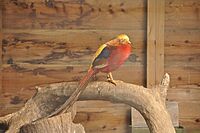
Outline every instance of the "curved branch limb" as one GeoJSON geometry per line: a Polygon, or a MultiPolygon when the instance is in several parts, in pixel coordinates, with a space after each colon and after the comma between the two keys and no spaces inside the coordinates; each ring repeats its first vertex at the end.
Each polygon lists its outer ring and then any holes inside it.
{"type": "Polygon", "coordinates": [[[71,113],[65,113],[51,118],[39,120],[39,121],[24,125],[21,127],[19,132],[22,133],[46,133],[44,132],[51,133],[85,133],[84,128],[81,124],[75,124],[72,122],[72,118],[71,113]]]}
{"type": "Polygon", "coordinates": [[[152,88],[152,91],[154,95],[157,100],[158,101],[162,103],[160,104],[163,104],[166,108],[166,103],[165,105],[167,95],[167,91],[169,86],[170,80],[169,74],[167,72],[163,77],[163,78],[159,85],[152,88]]]}
{"type": "MultiPolygon", "coordinates": [[[[105,82],[93,82],[88,85],[86,89],[80,97],[80,100],[105,100],[115,102],[124,103],[133,107],[137,109],[144,117],[149,128],[151,133],[176,133],[173,126],[169,115],[162,103],[159,97],[155,97],[152,89],[148,89],[141,86],[131,84],[117,81],[117,87],[112,84],[105,82]]],[[[22,126],[40,118],[47,116],[56,110],[61,106],[77,87],[77,84],[72,82],[71,83],[67,82],[62,82],[64,83],[59,83],[42,86],[38,90],[37,94],[26,103],[24,108],[17,112],[10,118],[9,128],[8,132],[12,132],[13,133],[22,126]]],[[[166,85],[168,88],[168,84],[163,84],[166,85]]],[[[161,83],[161,87],[163,87],[161,83]]]]}

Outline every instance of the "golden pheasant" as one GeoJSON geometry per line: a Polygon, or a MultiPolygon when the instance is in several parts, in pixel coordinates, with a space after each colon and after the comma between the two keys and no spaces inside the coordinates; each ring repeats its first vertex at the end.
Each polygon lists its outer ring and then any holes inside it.
{"type": "Polygon", "coordinates": [[[108,75],[107,77],[108,81],[116,85],[115,81],[113,79],[111,72],[115,70],[121,66],[129,56],[131,52],[132,48],[131,43],[128,36],[124,34],[121,34],[114,39],[100,46],[98,50],[96,52],[93,60],[87,73],[80,82],[77,88],[62,106],[57,110],[50,115],[51,116],[58,114],[67,110],[75,103],[79,96],[84,90],[88,84],[91,78],[96,74],[100,72],[107,73],[108,75]]]}

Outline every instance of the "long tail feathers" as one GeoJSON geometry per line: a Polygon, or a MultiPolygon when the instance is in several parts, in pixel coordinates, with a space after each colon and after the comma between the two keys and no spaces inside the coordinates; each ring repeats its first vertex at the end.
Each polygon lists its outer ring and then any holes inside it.
{"type": "Polygon", "coordinates": [[[93,75],[97,73],[95,70],[91,69],[88,72],[83,78],[80,82],[77,88],[67,100],[59,109],[52,113],[49,117],[51,117],[66,111],[78,100],[78,98],[80,95],[85,89],[93,76],[93,75]]]}

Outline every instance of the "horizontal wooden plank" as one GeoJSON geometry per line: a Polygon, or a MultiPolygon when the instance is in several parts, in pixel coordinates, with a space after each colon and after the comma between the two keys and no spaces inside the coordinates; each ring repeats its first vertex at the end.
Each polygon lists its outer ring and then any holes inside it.
{"type": "Polygon", "coordinates": [[[98,0],[84,0],[86,1],[74,0],[75,1],[67,0],[63,1],[63,0],[48,1],[38,0],[22,1],[24,0],[13,1],[9,0],[4,2],[5,9],[3,11],[4,20],[3,23],[4,28],[8,29],[15,28],[25,29],[30,28],[34,29],[38,28],[45,29],[64,29],[62,28],[69,29],[119,29],[146,29],[145,23],[146,17],[146,0],[110,0],[109,2],[106,0],[96,1],[98,0]]]}
{"type": "MultiPolygon", "coordinates": [[[[184,52],[187,54],[181,54],[178,52],[177,53],[171,54],[166,55],[165,58],[165,67],[175,66],[173,67],[182,66],[187,66],[191,67],[200,66],[200,54],[198,53],[188,54],[186,53],[188,52],[184,52]]],[[[172,50],[167,50],[173,53],[174,52],[176,51],[174,50],[170,49],[172,50]]],[[[194,50],[195,53],[195,51],[198,52],[198,50],[194,50]]],[[[189,49],[188,49],[189,51],[191,50],[189,49]]],[[[174,49],[176,49],[175,47],[174,49]]],[[[195,49],[194,47],[193,49],[195,49]]]]}
{"type": "MultiPolygon", "coordinates": [[[[150,133],[149,128],[147,127],[145,128],[132,128],[132,133],[150,133]]],[[[178,128],[180,127],[176,128],[175,129],[176,133],[191,133],[189,132],[184,132],[186,131],[182,128],[178,128]]]]}
{"type": "Polygon", "coordinates": [[[199,5],[199,0],[189,0],[191,1],[185,0],[165,0],[165,5],[172,6],[189,6],[190,7],[194,5],[199,5]]]}
{"type": "Polygon", "coordinates": [[[168,101],[177,101],[181,102],[186,101],[200,101],[200,86],[198,85],[186,85],[182,86],[179,86],[171,88],[169,88],[167,98],[168,101]]]}
{"type": "Polygon", "coordinates": [[[3,63],[6,64],[18,63],[41,64],[69,64],[73,65],[76,64],[90,64],[91,61],[95,52],[100,45],[110,40],[120,33],[125,33],[129,35],[131,40],[134,45],[133,53],[129,59],[129,62],[136,62],[144,64],[145,52],[145,31],[137,30],[131,30],[133,31],[127,30],[112,31],[106,30],[4,30],[3,49],[4,50],[3,55],[3,63]]]}
{"type": "Polygon", "coordinates": [[[171,80],[170,85],[171,87],[175,87],[179,85],[199,85],[200,73],[200,67],[198,66],[193,66],[191,67],[186,65],[184,66],[179,66],[165,67],[165,72],[169,73],[171,80]]]}
{"type": "Polygon", "coordinates": [[[171,42],[172,44],[173,42],[174,46],[179,46],[180,44],[180,46],[184,44],[188,46],[188,47],[192,47],[194,44],[194,46],[198,44],[200,42],[200,38],[199,37],[200,31],[198,29],[190,30],[174,29],[171,30],[165,29],[165,46],[170,46],[171,42]],[[176,44],[177,43],[179,44],[176,44]]]}
{"type": "Polygon", "coordinates": [[[130,107],[126,105],[122,104],[114,104],[109,102],[97,101],[87,101],[83,102],[80,102],[77,106],[77,111],[78,111],[77,115],[75,119],[75,122],[83,124],[83,125],[85,128],[87,133],[108,133],[112,132],[121,133],[130,132],[129,122],[130,112],[130,107]]]}
{"type": "Polygon", "coordinates": [[[199,59],[200,61],[200,46],[199,48],[200,39],[199,34],[200,36],[200,30],[165,30],[165,67],[172,66],[199,66],[200,64],[199,59]]]}
{"type": "Polygon", "coordinates": [[[199,121],[199,117],[197,118],[180,118],[179,122],[180,120],[180,126],[186,128],[186,133],[199,133],[200,126],[199,121]]]}
{"type": "Polygon", "coordinates": [[[191,101],[187,100],[183,102],[180,102],[178,103],[179,107],[179,122],[181,127],[188,128],[200,128],[199,119],[200,121],[200,111],[199,113],[200,107],[200,101],[191,101]]]}
{"type": "MultiPolygon", "coordinates": [[[[4,93],[8,92],[10,93],[14,93],[24,88],[25,89],[28,87],[43,84],[56,82],[67,81],[79,81],[82,77],[87,71],[89,67],[89,63],[88,65],[80,65],[76,66],[66,65],[59,66],[61,65],[35,65],[19,64],[15,64],[13,65],[4,65],[3,72],[3,91],[4,93]]],[[[114,72],[113,71],[113,75],[114,79],[137,84],[144,85],[145,81],[145,74],[144,69],[145,68],[140,65],[123,65],[123,66],[114,72]],[[139,76],[132,76],[134,75],[141,75],[139,76]]],[[[98,74],[94,80],[106,80],[106,74],[101,73],[99,74],[98,74]]]]}
{"type": "MultiPolygon", "coordinates": [[[[67,1],[57,0],[52,2],[50,1],[35,0],[27,1],[17,0],[19,1],[5,1],[4,4],[5,9],[3,14],[4,18],[3,24],[5,28],[23,28],[21,29],[30,28],[40,28],[45,29],[49,28],[54,29],[64,29],[62,28],[71,29],[146,29],[146,0],[112,0],[108,2],[105,0],[101,1],[93,0],[88,0],[81,2],[78,0],[74,1],[66,0],[67,1]]],[[[199,21],[198,17],[199,11],[199,5],[198,0],[193,0],[189,2],[185,1],[171,0],[166,0],[165,5],[165,15],[166,13],[165,25],[166,29],[172,29],[176,28],[185,29],[199,29],[199,21]]]]}
{"type": "Polygon", "coordinates": [[[190,30],[199,29],[199,21],[189,20],[185,19],[187,20],[165,20],[165,29],[186,29],[190,30]]]}
{"type": "Polygon", "coordinates": [[[199,24],[199,11],[200,7],[199,0],[189,0],[191,1],[185,0],[165,0],[165,28],[168,29],[200,29],[199,24]]]}
{"type": "MultiPolygon", "coordinates": [[[[199,5],[198,3],[194,4],[189,6],[190,5],[184,5],[181,3],[178,5],[173,5],[173,2],[172,4],[166,7],[166,22],[170,21],[171,20],[177,20],[181,22],[183,20],[187,20],[185,21],[189,20],[198,21],[198,16],[199,10],[198,12],[199,5]]],[[[178,21],[177,23],[179,23],[178,21]]]]}
{"type": "Polygon", "coordinates": [[[198,30],[180,30],[174,29],[176,30],[165,30],[165,72],[169,73],[171,77],[171,84],[169,85],[176,87],[179,85],[197,85],[199,84],[200,72],[200,61],[199,63],[200,57],[200,49],[199,45],[200,41],[199,34],[200,36],[200,31],[198,30]]]}
{"type": "Polygon", "coordinates": [[[179,102],[178,104],[179,106],[180,118],[195,118],[199,119],[200,117],[200,110],[199,112],[200,108],[200,101],[186,101],[182,102],[179,102]]]}

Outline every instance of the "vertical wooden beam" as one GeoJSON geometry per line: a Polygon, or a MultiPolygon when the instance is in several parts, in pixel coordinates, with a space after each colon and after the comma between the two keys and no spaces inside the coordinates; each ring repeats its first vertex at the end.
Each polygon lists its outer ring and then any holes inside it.
{"type": "Polygon", "coordinates": [[[2,31],[3,33],[2,27],[3,29],[2,24],[2,19],[3,15],[2,17],[2,12],[3,8],[2,10],[3,6],[3,1],[1,1],[0,4],[0,94],[2,94],[2,82],[3,78],[1,77],[3,77],[2,73],[3,75],[2,70],[2,42],[3,34],[2,31]]]}
{"type": "Polygon", "coordinates": [[[164,24],[165,4],[164,6],[165,0],[148,0],[147,18],[147,87],[150,88],[160,82],[164,73],[164,24]]]}

